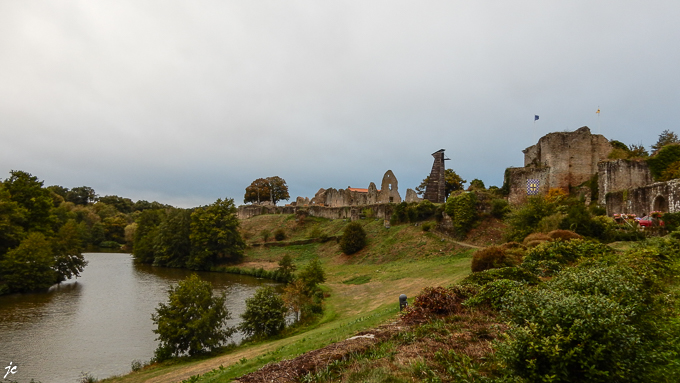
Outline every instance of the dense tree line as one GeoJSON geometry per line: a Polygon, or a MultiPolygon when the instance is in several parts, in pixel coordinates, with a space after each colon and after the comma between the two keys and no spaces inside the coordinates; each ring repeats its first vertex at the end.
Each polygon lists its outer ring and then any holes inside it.
{"type": "Polygon", "coordinates": [[[70,189],[59,185],[47,186],[35,176],[23,171],[10,171],[10,177],[0,182],[0,294],[43,290],[66,279],[79,276],[86,264],[82,255],[82,251],[97,249],[101,246],[119,248],[123,245],[131,246],[135,225],[134,221],[143,211],[169,208],[156,202],[140,201],[134,202],[129,199],[116,196],[99,197],[91,187],[83,186],[70,189]]]}
{"type": "Polygon", "coordinates": [[[238,230],[239,224],[236,215],[236,208],[232,199],[218,200],[211,205],[190,209],[173,208],[144,210],[138,217],[135,224],[133,240],[133,254],[137,262],[170,267],[184,267],[196,270],[207,270],[222,263],[235,263],[241,260],[244,254],[245,244],[238,230]]]}

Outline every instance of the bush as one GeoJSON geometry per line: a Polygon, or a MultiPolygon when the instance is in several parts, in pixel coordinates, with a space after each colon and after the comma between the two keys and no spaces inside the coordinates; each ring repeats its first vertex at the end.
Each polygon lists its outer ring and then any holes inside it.
{"type": "Polygon", "coordinates": [[[547,234],[538,232],[540,233],[533,233],[528,235],[523,241],[523,245],[527,246],[528,247],[532,247],[536,246],[541,243],[549,241],[551,239],[547,234]]]}
{"type": "Polygon", "coordinates": [[[554,230],[548,233],[548,237],[553,240],[561,240],[566,241],[574,239],[582,239],[582,236],[572,231],[566,230],[554,230]]]}
{"type": "Polygon", "coordinates": [[[168,290],[168,304],[160,303],[152,319],[157,328],[153,330],[158,336],[160,343],[155,353],[157,361],[161,361],[174,356],[180,356],[186,353],[193,355],[210,351],[222,345],[233,333],[235,329],[231,327],[225,327],[226,321],[231,317],[225,305],[226,295],[213,296],[212,286],[209,282],[201,280],[196,274],[192,275],[168,290]]]}
{"type": "Polygon", "coordinates": [[[447,200],[445,210],[451,219],[455,235],[459,237],[464,237],[471,228],[477,218],[476,204],[477,200],[475,192],[464,192],[456,195],[452,194],[447,200]]]}
{"type": "Polygon", "coordinates": [[[511,211],[510,206],[507,200],[503,199],[493,199],[491,202],[491,208],[490,215],[496,218],[503,219],[511,211]]]}
{"type": "Polygon", "coordinates": [[[518,289],[523,289],[527,287],[526,283],[507,279],[498,279],[485,284],[474,297],[470,298],[462,304],[466,307],[474,307],[486,305],[494,309],[500,309],[502,304],[503,298],[505,297],[511,292],[518,289]]]}
{"type": "Polygon", "coordinates": [[[434,222],[426,222],[422,224],[422,230],[426,232],[430,231],[432,228],[436,226],[436,223],[434,222]]]}
{"type": "Polygon", "coordinates": [[[521,262],[516,255],[508,251],[508,249],[502,246],[489,246],[475,252],[472,259],[471,268],[473,272],[478,272],[494,268],[512,267],[517,265],[521,262]]]}
{"type": "Polygon", "coordinates": [[[269,285],[258,289],[253,297],[246,299],[246,310],[241,316],[243,322],[239,325],[239,329],[247,335],[254,338],[275,336],[281,332],[285,326],[285,317],[288,310],[284,301],[269,285]]]}
{"type": "Polygon", "coordinates": [[[351,222],[346,226],[342,236],[340,240],[340,247],[344,254],[349,255],[353,254],[359,251],[365,247],[366,243],[366,234],[362,226],[359,222],[351,222]]]}
{"type": "Polygon", "coordinates": [[[460,311],[462,307],[461,303],[463,299],[454,289],[447,289],[443,287],[426,287],[414,300],[413,305],[408,307],[406,311],[401,316],[407,323],[424,319],[433,315],[449,315],[460,311]]]}
{"type": "Polygon", "coordinates": [[[536,275],[523,268],[517,267],[506,267],[502,268],[490,269],[479,272],[476,272],[469,275],[461,281],[461,285],[472,285],[483,286],[494,281],[503,279],[526,283],[532,285],[538,284],[540,280],[536,275]]]}
{"type": "Polygon", "coordinates": [[[274,235],[275,240],[277,241],[281,241],[285,239],[286,237],[285,231],[283,229],[279,228],[280,229],[275,230],[274,235]]]}
{"type": "Polygon", "coordinates": [[[266,230],[262,230],[260,234],[263,240],[263,242],[267,242],[271,236],[271,232],[270,231],[265,229],[266,230]]]}
{"type": "Polygon", "coordinates": [[[508,214],[506,221],[508,225],[507,239],[513,241],[520,241],[535,231],[542,219],[556,213],[557,202],[560,198],[549,201],[542,196],[533,196],[528,198],[527,203],[508,214]]]}
{"type": "Polygon", "coordinates": [[[565,242],[557,241],[545,242],[527,251],[525,258],[521,266],[522,267],[540,276],[549,276],[559,271],[566,265],[571,264],[584,257],[592,258],[609,255],[615,252],[609,247],[599,243],[587,240],[577,239],[565,242]]]}

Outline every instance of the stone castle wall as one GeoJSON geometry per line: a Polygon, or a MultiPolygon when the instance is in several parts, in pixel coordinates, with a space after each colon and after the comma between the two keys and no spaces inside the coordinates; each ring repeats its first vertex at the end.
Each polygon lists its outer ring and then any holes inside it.
{"type": "Polygon", "coordinates": [[[658,211],[675,213],[680,211],[680,178],[666,182],[658,182],[642,187],[614,192],[607,193],[605,197],[607,214],[609,215],[618,214],[634,214],[641,216],[648,214],[652,211],[658,211]]]}
{"type": "Polygon", "coordinates": [[[598,186],[599,194],[598,203],[603,206],[606,204],[606,195],[614,192],[642,187],[654,183],[647,163],[644,161],[626,160],[620,159],[612,161],[603,161],[598,164],[598,186]]]}

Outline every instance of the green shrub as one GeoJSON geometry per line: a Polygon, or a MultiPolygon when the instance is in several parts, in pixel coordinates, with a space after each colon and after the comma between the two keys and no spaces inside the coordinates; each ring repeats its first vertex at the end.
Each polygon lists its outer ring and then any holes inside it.
{"type": "Polygon", "coordinates": [[[284,301],[274,290],[271,286],[265,286],[258,289],[253,297],[246,299],[246,311],[240,316],[243,320],[238,328],[248,336],[256,338],[276,336],[285,328],[285,317],[288,310],[284,301]]]}
{"type": "Polygon", "coordinates": [[[556,213],[557,203],[547,201],[544,197],[540,196],[533,196],[528,198],[526,203],[509,214],[506,219],[508,226],[508,230],[506,236],[508,240],[515,241],[521,241],[530,234],[536,231],[540,221],[544,218],[556,213]]]}
{"type": "Polygon", "coordinates": [[[459,237],[464,237],[471,228],[477,218],[476,203],[477,201],[475,192],[464,192],[456,195],[451,195],[447,200],[445,210],[451,219],[455,235],[459,237]]]}
{"type": "Polygon", "coordinates": [[[491,208],[490,215],[499,219],[503,219],[511,211],[510,206],[507,200],[499,198],[491,200],[491,208]]]}
{"type": "Polygon", "coordinates": [[[280,229],[275,230],[274,235],[275,240],[277,241],[281,241],[285,239],[286,237],[285,231],[283,229],[279,228],[280,229]]]}
{"type": "Polygon", "coordinates": [[[121,244],[118,243],[114,241],[104,241],[99,244],[99,247],[104,248],[117,249],[121,248],[121,244]]]}
{"type": "Polygon", "coordinates": [[[498,279],[488,283],[481,287],[478,293],[474,297],[470,298],[463,303],[464,306],[469,307],[475,307],[485,305],[495,309],[500,309],[502,304],[503,298],[513,291],[518,289],[522,289],[526,288],[527,284],[522,282],[506,279],[498,279]]]}
{"type": "Polygon", "coordinates": [[[490,269],[484,271],[472,273],[461,281],[461,285],[472,285],[483,286],[491,282],[498,280],[503,279],[526,283],[532,285],[538,284],[540,280],[536,275],[525,269],[518,267],[506,267],[502,268],[490,269]]]}
{"type": "Polygon", "coordinates": [[[359,222],[351,222],[346,226],[342,236],[340,240],[340,247],[344,254],[350,255],[355,253],[359,251],[365,247],[366,243],[366,234],[362,226],[359,222]]]}
{"type": "Polygon", "coordinates": [[[265,229],[260,232],[260,234],[263,240],[263,242],[267,242],[271,236],[271,232],[270,231],[265,229]]]}
{"type": "Polygon", "coordinates": [[[424,222],[421,227],[422,227],[422,230],[426,232],[430,231],[432,228],[436,226],[436,223],[432,222],[424,222]]]}
{"type": "Polygon", "coordinates": [[[160,361],[167,359],[173,356],[180,356],[186,353],[193,355],[209,351],[218,347],[226,341],[234,332],[234,328],[224,326],[230,315],[225,305],[226,295],[213,296],[211,283],[202,280],[195,274],[193,274],[168,291],[168,304],[160,303],[152,317],[153,322],[157,327],[154,331],[158,336],[160,343],[155,353],[155,358],[160,361]]]}

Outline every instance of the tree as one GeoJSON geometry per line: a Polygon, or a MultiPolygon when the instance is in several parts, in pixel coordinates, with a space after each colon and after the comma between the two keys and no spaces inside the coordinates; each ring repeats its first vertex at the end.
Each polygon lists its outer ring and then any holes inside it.
{"type": "Polygon", "coordinates": [[[73,188],[66,193],[65,200],[69,202],[72,202],[77,205],[82,205],[84,206],[94,202],[97,196],[94,189],[85,185],[80,187],[73,188]]]}
{"type": "Polygon", "coordinates": [[[5,252],[11,248],[18,246],[25,235],[24,228],[27,211],[15,201],[12,201],[9,193],[0,181],[0,260],[5,252]]]}
{"type": "Polygon", "coordinates": [[[52,245],[42,233],[36,232],[32,232],[16,247],[8,251],[0,263],[0,275],[8,285],[10,292],[26,292],[47,289],[57,281],[56,274],[53,268],[55,261],[52,251],[52,245]]]}
{"type": "Polygon", "coordinates": [[[174,356],[180,356],[184,354],[194,355],[210,351],[222,345],[236,330],[232,327],[225,327],[226,321],[230,318],[230,314],[225,305],[226,297],[224,293],[218,296],[213,295],[212,285],[208,282],[200,279],[196,274],[192,275],[168,290],[168,303],[160,303],[152,319],[157,328],[153,330],[158,336],[160,343],[155,353],[157,360],[161,361],[174,356]]]}
{"type": "Polygon", "coordinates": [[[302,269],[298,275],[298,279],[301,280],[304,285],[304,290],[306,295],[311,297],[315,293],[318,288],[318,285],[326,281],[324,269],[322,268],[318,258],[314,258],[306,267],[302,269]]]}
{"type": "MultiPolygon", "coordinates": [[[[462,179],[454,170],[450,169],[445,169],[445,196],[448,197],[451,192],[464,189],[464,185],[467,181],[462,179]]],[[[429,181],[429,176],[427,176],[415,190],[417,194],[422,196],[425,193],[426,187],[429,181]]]]}
{"type": "Polygon", "coordinates": [[[185,267],[192,250],[190,235],[191,235],[191,217],[192,211],[189,209],[179,209],[170,209],[158,227],[154,242],[155,257],[153,261],[155,265],[171,267],[185,267]]]}
{"type": "Polygon", "coordinates": [[[136,262],[143,263],[153,263],[155,258],[156,250],[153,245],[158,234],[158,228],[164,216],[164,212],[161,210],[143,210],[137,219],[137,227],[134,234],[133,250],[133,254],[136,262]]]}
{"type": "Polygon", "coordinates": [[[365,247],[366,243],[366,234],[361,224],[357,222],[351,222],[346,226],[342,236],[340,240],[340,247],[344,254],[349,255],[353,254],[359,251],[365,247]]]}
{"type": "Polygon", "coordinates": [[[296,321],[300,321],[304,308],[312,303],[311,297],[307,296],[305,293],[305,283],[300,279],[298,279],[288,284],[284,289],[283,299],[289,309],[295,313],[296,321]]]}
{"type": "Polygon", "coordinates": [[[285,180],[277,176],[262,178],[257,179],[251,183],[251,185],[247,187],[244,197],[244,203],[250,203],[268,201],[275,205],[279,200],[287,200],[290,198],[285,180]]]}
{"type": "Polygon", "coordinates": [[[290,280],[294,271],[296,270],[296,266],[293,263],[292,259],[290,255],[285,254],[278,264],[279,266],[276,271],[281,277],[284,280],[290,280]]]}
{"type": "Polygon", "coordinates": [[[120,197],[115,195],[106,196],[97,198],[98,202],[102,202],[112,206],[116,208],[119,212],[127,214],[132,212],[134,208],[134,204],[131,199],[127,198],[120,197]]]}
{"type": "Polygon", "coordinates": [[[69,220],[60,228],[56,238],[54,248],[55,264],[54,268],[57,274],[57,281],[60,282],[75,276],[78,277],[87,264],[82,254],[82,240],[80,232],[77,225],[74,220],[69,220]]]}
{"type": "Polygon", "coordinates": [[[287,312],[287,306],[281,297],[269,285],[258,289],[253,297],[246,299],[246,310],[241,316],[243,322],[239,325],[239,329],[247,335],[253,337],[270,337],[278,334],[285,328],[285,316],[287,312]]]}
{"type": "Polygon", "coordinates": [[[668,130],[664,130],[659,136],[658,142],[651,146],[653,152],[655,153],[663,147],[667,145],[680,143],[680,139],[678,137],[675,133],[668,130]]]}
{"type": "Polygon", "coordinates": [[[191,269],[207,269],[221,262],[238,262],[243,256],[245,245],[239,231],[239,222],[236,216],[236,209],[231,198],[224,200],[218,199],[214,204],[196,209],[191,215],[191,229],[190,238],[192,246],[192,253],[186,265],[191,269]]]}
{"type": "Polygon", "coordinates": [[[53,202],[50,191],[43,187],[43,182],[38,180],[38,178],[26,172],[14,170],[10,172],[10,178],[6,179],[3,183],[10,195],[10,199],[16,202],[26,210],[26,219],[23,224],[26,231],[30,231],[37,230],[45,233],[50,232],[53,220],[49,212],[53,206],[53,202]]]}

